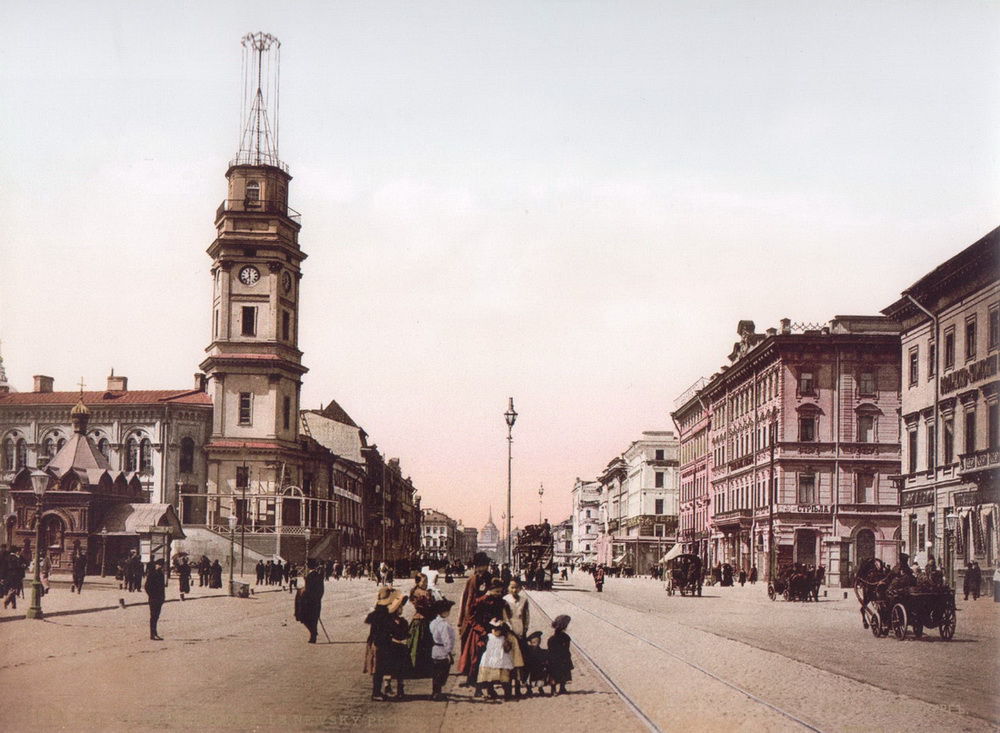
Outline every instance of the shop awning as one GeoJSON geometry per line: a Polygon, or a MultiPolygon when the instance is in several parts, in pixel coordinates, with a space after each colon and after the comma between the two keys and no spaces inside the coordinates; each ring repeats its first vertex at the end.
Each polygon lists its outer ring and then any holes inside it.
{"type": "Polygon", "coordinates": [[[169,531],[172,539],[184,539],[185,535],[172,505],[168,504],[125,503],[113,506],[101,523],[101,529],[106,530],[107,536],[131,536],[139,534],[150,534],[150,529],[165,533],[169,531]]]}
{"type": "Polygon", "coordinates": [[[660,559],[660,563],[665,563],[677,557],[683,553],[683,548],[682,544],[678,542],[660,559]]]}

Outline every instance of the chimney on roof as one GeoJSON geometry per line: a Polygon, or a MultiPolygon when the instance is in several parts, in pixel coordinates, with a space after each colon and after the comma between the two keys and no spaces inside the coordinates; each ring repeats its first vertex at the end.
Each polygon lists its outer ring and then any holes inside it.
{"type": "Polygon", "coordinates": [[[781,334],[791,334],[791,320],[788,318],[783,318],[780,320],[781,330],[781,334]]]}
{"type": "Polygon", "coordinates": [[[107,391],[112,392],[127,391],[127,386],[128,378],[124,376],[116,376],[112,368],[111,373],[107,379],[107,391]]]}
{"type": "Polygon", "coordinates": [[[766,329],[766,335],[769,336],[776,336],[777,334],[777,329],[773,327],[766,329]]]}
{"type": "Polygon", "coordinates": [[[194,387],[195,391],[202,392],[207,392],[207,375],[201,372],[194,373],[194,387]]]}
{"type": "Polygon", "coordinates": [[[53,392],[54,381],[52,377],[43,375],[33,375],[34,384],[33,391],[37,393],[49,393],[53,392]]]}

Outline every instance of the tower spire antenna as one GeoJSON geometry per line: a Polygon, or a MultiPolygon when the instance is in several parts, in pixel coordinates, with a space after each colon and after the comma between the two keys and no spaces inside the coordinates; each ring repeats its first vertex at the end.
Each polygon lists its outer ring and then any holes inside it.
{"type": "Polygon", "coordinates": [[[239,150],[231,165],[267,165],[277,167],[287,172],[287,167],[280,161],[278,149],[278,112],[280,57],[281,42],[273,35],[261,32],[247,34],[242,38],[243,54],[243,97],[241,105],[242,114],[239,150]]]}
{"type": "MultiPolygon", "coordinates": [[[[9,384],[3,363],[2,348],[0,348],[0,392],[6,392],[10,391],[9,384]]],[[[2,347],[2,341],[0,341],[0,347],[2,347]]]]}

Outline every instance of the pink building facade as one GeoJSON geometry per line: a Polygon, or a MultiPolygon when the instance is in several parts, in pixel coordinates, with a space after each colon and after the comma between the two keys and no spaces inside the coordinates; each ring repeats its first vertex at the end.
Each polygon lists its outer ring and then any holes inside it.
{"type": "Polygon", "coordinates": [[[711,412],[699,392],[709,382],[702,377],[675,400],[675,410],[671,414],[679,433],[680,475],[678,533],[678,541],[682,543],[685,553],[698,555],[704,563],[708,563],[711,532],[709,521],[711,512],[710,499],[710,467],[709,434],[711,423],[711,412]]]}
{"type": "Polygon", "coordinates": [[[829,586],[848,585],[859,562],[871,556],[895,563],[900,540],[899,492],[891,478],[900,467],[900,340],[898,324],[878,316],[837,316],[827,325],[795,327],[785,318],[780,328],[757,334],[751,321],[739,322],[739,338],[725,366],[697,393],[708,406],[710,563],[729,563],[740,570],[756,566],[762,578],[792,562],[825,567],[829,586]]]}

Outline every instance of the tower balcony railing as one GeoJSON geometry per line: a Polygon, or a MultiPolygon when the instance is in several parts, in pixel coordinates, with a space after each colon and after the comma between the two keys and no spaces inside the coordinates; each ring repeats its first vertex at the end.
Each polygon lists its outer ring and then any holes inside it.
{"type": "Polygon", "coordinates": [[[288,165],[279,159],[276,154],[260,151],[244,150],[240,150],[236,157],[229,161],[229,167],[240,165],[261,166],[269,166],[277,168],[286,173],[290,172],[289,171],[288,165]]]}
{"type": "Polygon", "coordinates": [[[246,213],[255,213],[276,214],[284,216],[298,223],[301,219],[301,214],[281,201],[237,199],[233,200],[228,199],[221,202],[216,213],[216,220],[222,217],[224,213],[228,211],[246,213]]]}

